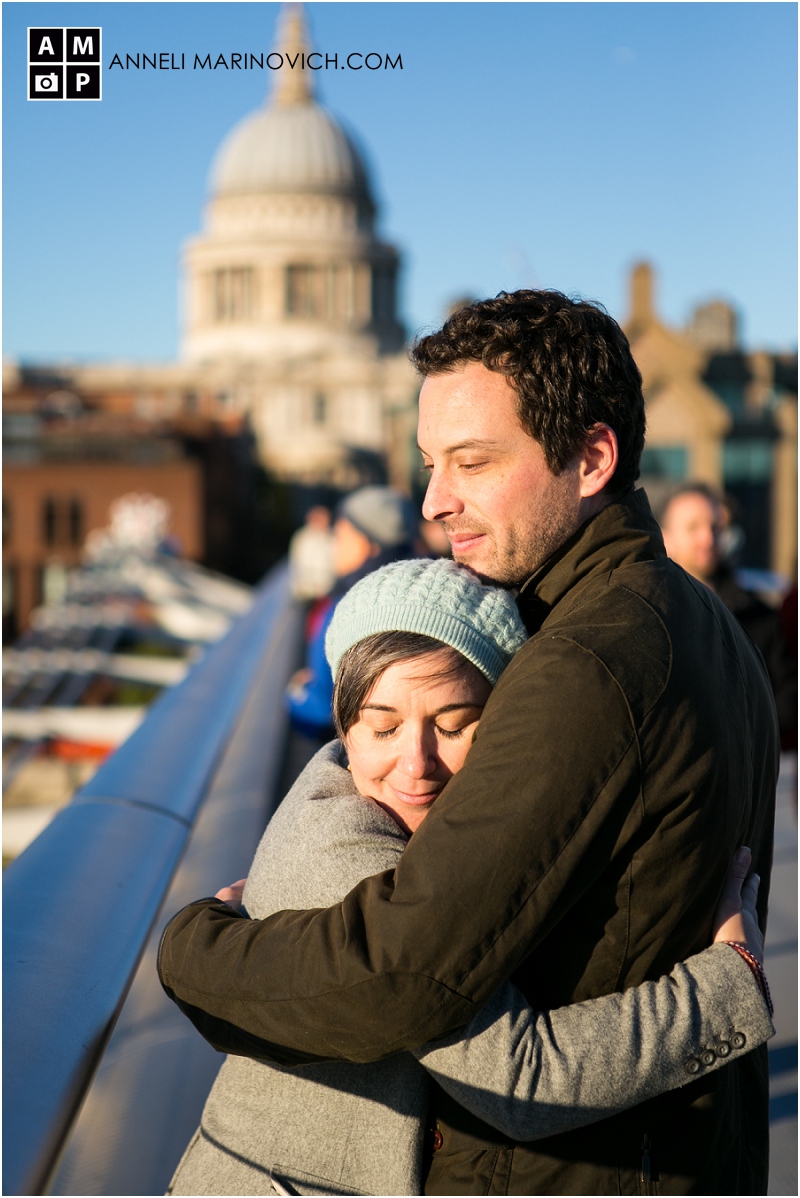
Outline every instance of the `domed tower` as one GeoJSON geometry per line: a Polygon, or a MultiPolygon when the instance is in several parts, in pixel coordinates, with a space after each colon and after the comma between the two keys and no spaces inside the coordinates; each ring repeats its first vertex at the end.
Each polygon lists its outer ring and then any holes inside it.
{"type": "Polygon", "coordinates": [[[200,369],[233,407],[249,413],[265,463],[283,478],[348,486],[377,478],[388,459],[392,476],[392,421],[414,403],[413,375],[402,351],[405,333],[395,310],[399,254],[375,235],[376,207],[364,159],[351,134],[314,99],[312,70],[300,68],[309,50],[301,4],[284,7],[278,44],[284,59],[270,101],[236,125],[221,145],[211,168],[204,231],[186,245],[184,260],[184,360],[200,369]]]}
{"type": "Polygon", "coordinates": [[[300,5],[284,10],[279,46],[283,61],[270,102],[235,126],[219,149],[211,169],[204,233],[190,242],[185,256],[186,290],[184,357],[200,363],[232,358],[252,360],[283,354],[316,352],[346,343],[383,354],[400,350],[405,336],[396,314],[397,251],[377,239],[374,230],[376,210],[366,166],[352,135],[314,99],[312,70],[300,68],[301,55],[309,52],[300,5]]]}

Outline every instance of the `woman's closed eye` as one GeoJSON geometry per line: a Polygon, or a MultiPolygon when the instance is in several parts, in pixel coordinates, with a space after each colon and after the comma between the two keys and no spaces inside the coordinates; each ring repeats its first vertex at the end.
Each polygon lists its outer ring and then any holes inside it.
{"type": "Polygon", "coordinates": [[[397,726],[383,729],[372,728],[372,732],[375,739],[386,739],[394,735],[397,730],[397,726]]]}
{"type": "Polygon", "coordinates": [[[445,738],[453,740],[458,739],[462,736],[465,730],[465,727],[460,727],[453,729],[447,729],[436,725],[436,732],[445,738]]]}
{"type": "MultiPolygon", "coordinates": [[[[446,739],[455,740],[463,736],[466,727],[450,728],[445,728],[435,724],[435,731],[440,735],[446,739]]],[[[388,728],[380,729],[372,728],[372,734],[375,739],[382,740],[391,738],[398,731],[398,726],[396,725],[388,728]]]]}

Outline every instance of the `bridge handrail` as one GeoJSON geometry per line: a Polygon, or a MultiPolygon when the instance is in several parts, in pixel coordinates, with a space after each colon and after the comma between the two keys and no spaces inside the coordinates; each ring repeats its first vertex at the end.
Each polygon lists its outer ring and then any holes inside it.
{"type": "Polygon", "coordinates": [[[264,655],[284,631],[291,612],[286,567],[278,567],[257,593],[254,605],[176,686],[152,705],[144,722],[4,874],[4,1012],[3,1029],[4,1123],[3,1193],[44,1194],[118,1016],[162,902],[191,835],[193,824],[264,655]]]}

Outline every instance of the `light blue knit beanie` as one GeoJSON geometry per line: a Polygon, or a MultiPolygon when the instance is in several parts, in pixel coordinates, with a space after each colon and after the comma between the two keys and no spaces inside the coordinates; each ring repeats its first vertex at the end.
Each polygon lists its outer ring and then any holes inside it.
{"type": "Polygon", "coordinates": [[[348,591],[336,606],[325,640],[325,650],[334,678],[343,654],[356,643],[373,634],[391,631],[409,631],[429,636],[455,649],[476,666],[494,685],[514,654],[526,640],[528,635],[511,594],[502,589],[483,585],[472,572],[448,559],[415,559],[392,563],[366,576],[348,591]]]}

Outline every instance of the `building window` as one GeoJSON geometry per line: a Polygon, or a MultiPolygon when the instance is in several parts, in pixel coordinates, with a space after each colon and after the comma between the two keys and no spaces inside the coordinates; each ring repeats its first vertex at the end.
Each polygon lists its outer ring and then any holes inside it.
{"type": "Polygon", "coordinates": [[[50,547],[79,547],[84,541],[84,513],[82,501],[76,497],[70,498],[47,496],[44,501],[42,516],[42,529],[44,543],[50,547]]]}
{"type": "Polygon", "coordinates": [[[286,311],[288,315],[304,317],[314,317],[322,314],[319,312],[318,279],[319,271],[308,265],[291,265],[287,268],[286,277],[286,311]]]}
{"type": "Polygon", "coordinates": [[[16,639],[18,631],[17,608],[17,571],[16,567],[3,564],[2,569],[2,611],[3,623],[2,637],[4,645],[16,639]]]}
{"type": "Polygon", "coordinates": [[[353,312],[354,318],[359,325],[368,324],[373,318],[373,271],[368,263],[358,263],[354,269],[354,281],[353,312]]]}
{"type": "Polygon", "coordinates": [[[288,316],[350,324],[356,316],[360,319],[368,319],[371,307],[370,288],[370,270],[368,264],[330,263],[325,265],[296,264],[286,267],[285,284],[285,311],[288,316]]]}
{"type": "Polygon", "coordinates": [[[84,519],[83,506],[79,499],[72,497],[69,502],[69,543],[73,546],[78,546],[82,545],[84,537],[84,519]]]}
{"type": "Polygon", "coordinates": [[[726,441],[723,447],[723,474],[726,483],[766,483],[771,479],[773,470],[773,454],[771,441],[765,439],[744,438],[726,441]]]}
{"type": "Polygon", "coordinates": [[[251,319],[254,312],[254,293],[253,272],[250,267],[237,267],[216,270],[211,276],[212,286],[212,318],[217,323],[235,322],[251,319]]]}
{"type": "Polygon", "coordinates": [[[66,568],[62,563],[54,562],[43,565],[41,577],[41,600],[43,604],[50,605],[62,603],[66,597],[68,586],[68,573],[66,568]]]}
{"type": "Polygon", "coordinates": [[[641,460],[641,475],[677,482],[686,478],[688,466],[688,452],[686,446],[656,446],[643,449],[641,460]]]}
{"type": "Polygon", "coordinates": [[[43,539],[46,545],[51,546],[56,543],[56,518],[57,508],[56,501],[51,497],[47,497],[44,502],[43,513],[43,539]]]}
{"type": "Polygon", "coordinates": [[[318,393],[313,397],[312,414],[312,419],[313,423],[320,425],[325,423],[327,416],[327,402],[324,394],[318,393]]]}
{"type": "Polygon", "coordinates": [[[373,298],[373,311],[375,319],[380,323],[389,324],[395,321],[395,273],[393,269],[388,267],[380,267],[374,269],[372,282],[373,298]]]}

